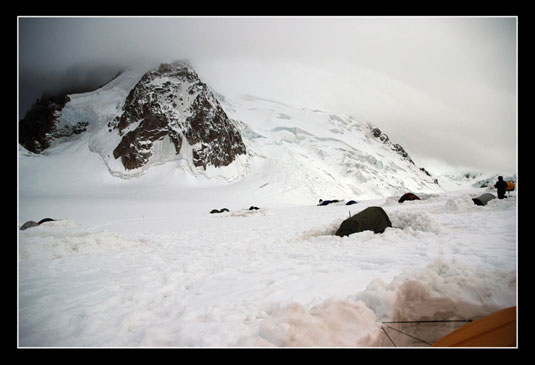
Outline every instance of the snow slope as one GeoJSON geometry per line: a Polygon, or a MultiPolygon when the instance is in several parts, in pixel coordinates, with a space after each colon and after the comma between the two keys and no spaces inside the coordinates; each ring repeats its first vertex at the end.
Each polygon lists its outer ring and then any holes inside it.
{"type": "MultiPolygon", "coordinates": [[[[125,90],[136,82],[136,74],[117,79],[96,93],[81,94],[70,99],[79,107],[63,110],[63,122],[68,123],[94,115],[88,132],[54,145],[39,156],[19,149],[18,314],[19,347],[248,347],[273,346],[360,347],[393,346],[382,331],[382,321],[428,319],[474,319],[517,303],[517,192],[503,200],[496,199],[481,208],[470,200],[488,189],[445,191],[428,180],[415,178],[420,171],[364,132],[368,126],[325,112],[297,109],[277,102],[250,97],[229,101],[221,97],[224,108],[239,126],[248,150],[247,156],[222,169],[196,170],[186,157],[154,165],[130,179],[112,173],[102,153],[113,143],[100,128],[119,113],[125,90]],[[341,238],[332,234],[349,214],[355,214],[368,206],[383,206],[394,225],[382,234],[364,232],[341,238]],[[358,205],[315,206],[318,199],[358,199],[358,205]],[[19,228],[25,222],[49,217],[58,220],[19,232],[19,228]],[[406,189],[416,192],[423,200],[397,204],[398,198],[406,189]],[[229,208],[228,213],[208,214],[212,209],[229,208]],[[247,210],[252,205],[262,208],[256,211],[247,210]]],[[[409,337],[390,333],[397,346],[421,346],[409,337]]],[[[448,327],[427,332],[426,341],[435,341],[448,327]]]]}
{"type": "Polygon", "coordinates": [[[413,191],[428,193],[443,191],[441,187],[434,183],[433,179],[393,150],[391,144],[385,144],[371,134],[372,126],[358,121],[351,117],[342,116],[318,110],[297,109],[279,102],[255,97],[251,95],[230,101],[223,99],[222,103],[229,115],[237,121],[242,121],[242,134],[248,148],[250,168],[246,177],[250,179],[254,178],[258,179],[258,184],[270,192],[272,196],[289,195],[289,199],[295,199],[300,195],[300,204],[323,199],[367,199],[413,191]]]}

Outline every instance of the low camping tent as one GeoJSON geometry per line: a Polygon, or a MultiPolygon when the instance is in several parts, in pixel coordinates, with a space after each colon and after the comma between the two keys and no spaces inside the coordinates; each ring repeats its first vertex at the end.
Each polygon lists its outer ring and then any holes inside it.
{"type": "Polygon", "coordinates": [[[507,183],[506,191],[513,191],[515,188],[515,181],[514,177],[509,176],[505,176],[503,180],[507,183]]]}
{"type": "Polygon", "coordinates": [[[25,230],[29,228],[35,227],[39,225],[37,222],[33,221],[27,221],[27,222],[23,224],[20,228],[20,230],[25,230]]]}
{"type": "Polygon", "coordinates": [[[338,200],[324,200],[320,199],[318,205],[319,206],[325,206],[333,203],[337,203],[340,201],[338,200]]]}
{"type": "Polygon", "coordinates": [[[505,190],[506,191],[514,191],[515,187],[515,185],[514,181],[507,181],[506,184],[507,182],[507,186],[505,190]]]}
{"type": "Polygon", "coordinates": [[[25,230],[29,228],[35,227],[41,225],[41,224],[46,222],[55,221],[54,219],[50,218],[44,218],[38,222],[32,221],[28,221],[21,226],[20,230],[25,230]]]}
{"type": "Polygon", "coordinates": [[[441,338],[432,345],[434,347],[516,347],[516,305],[491,314],[478,320],[471,322],[441,338]]]}
{"type": "Polygon", "coordinates": [[[414,194],[412,193],[405,193],[398,201],[400,203],[402,203],[407,200],[413,201],[411,200],[420,200],[420,198],[414,194]]]}
{"type": "Polygon", "coordinates": [[[480,196],[472,199],[475,204],[479,206],[483,206],[487,204],[488,202],[489,201],[496,198],[497,197],[490,193],[485,193],[480,196]]]}
{"type": "Polygon", "coordinates": [[[222,208],[221,210],[213,209],[210,213],[210,214],[214,214],[226,212],[230,212],[229,211],[227,208],[222,208]]]}
{"type": "Polygon", "coordinates": [[[368,230],[372,230],[375,233],[383,233],[387,227],[392,227],[391,221],[385,211],[380,207],[368,207],[357,214],[343,221],[335,234],[341,237],[368,230]]]}

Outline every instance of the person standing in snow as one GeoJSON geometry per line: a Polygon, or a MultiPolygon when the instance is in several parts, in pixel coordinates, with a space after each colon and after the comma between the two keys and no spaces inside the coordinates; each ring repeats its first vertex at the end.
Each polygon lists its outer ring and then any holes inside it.
{"type": "Polygon", "coordinates": [[[504,181],[502,176],[500,176],[499,175],[498,180],[494,186],[497,190],[498,197],[499,199],[503,199],[505,195],[505,190],[507,187],[507,183],[504,181]]]}

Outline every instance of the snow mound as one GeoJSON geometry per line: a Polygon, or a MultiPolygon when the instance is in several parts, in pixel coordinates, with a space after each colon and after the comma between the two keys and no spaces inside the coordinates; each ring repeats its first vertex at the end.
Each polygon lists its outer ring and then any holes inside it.
{"type": "Polygon", "coordinates": [[[61,220],[46,222],[36,227],[20,232],[21,239],[19,246],[21,258],[33,258],[41,260],[45,260],[56,259],[79,254],[84,254],[91,255],[100,252],[115,251],[119,251],[143,244],[143,242],[138,240],[134,241],[126,239],[113,233],[106,231],[102,231],[92,228],[81,226],[70,220],[61,220]]]}
{"type": "Polygon", "coordinates": [[[471,198],[463,197],[455,197],[457,198],[452,198],[447,200],[444,206],[444,211],[453,213],[457,212],[461,212],[465,211],[474,210],[475,205],[471,198]]]}
{"type": "Polygon", "coordinates": [[[501,199],[494,199],[490,201],[486,204],[487,209],[496,210],[506,210],[515,209],[517,204],[517,199],[516,195],[512,195],[512,196],[507,198],[501,199]]]}
{"type": "Polygon", "coordinates": [[[323,225],[319,227],[308,230],[303,233],[302,239],[306,240],[317,237],[325,236],[329,237],[330,236],[334,236],[336,232],[340,226],[344,219],[337,219],[326,225],[323,225]]]}
{"type": "Polygon", "coordinates": [[[442,226],[439,222],[435,220],[431,214],[425,211],[412,212],[408,211],[399,211],[397,212],[393,212],[389,214],[390,219],[393,227],[398,228],[405,230],[412,231],[410,230],[417,231],[426,232],[439,233],[443,230],[442,226]]]}
{"type": "Polygon", "coordinates": [[[438,258],[423,271],[406,270],[387,284],[381,279],[373,280],[357,298],[363,301],[375,312],[379,319],[396,321],[405,320],[437,320],[460,319],[473,319],[487,315],[495,311],[515,304],[516,296],[516,272],[474,266],[452,260],[438,258]]]}
{"type": "Polygon", "coordinates": [[[342,346],[357,347],[367,347],[377,343],[381,330],[376,320],[375,314],[361,301],[354,302],[349,300],[328,300],[309,309],[297,303],[293,303],[274,312],[260,324],[259,334],[265,345],[269,345],[281,347],[305,347],[309,346],[320,347],[338,347],[342,346]]]}

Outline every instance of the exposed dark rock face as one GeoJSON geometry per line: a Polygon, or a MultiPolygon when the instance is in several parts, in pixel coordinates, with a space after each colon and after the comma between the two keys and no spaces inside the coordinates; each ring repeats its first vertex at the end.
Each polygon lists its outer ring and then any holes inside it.
{"type": "Polygon", "coordinates": [[[37,101],[26,114],[19,124],[19,143],[28,150],[34,153],[39,153],[48,148],[55,139],[66,137],[84,132],[88,126],[88,122],[80,122],[73,126],[66,125],[58,128],[56,121],[57,115],[63,108],[70,99],[67,95],[57,95],[55,96],[44,96],[37,101]]]}
{"type": "MultiPolygon", "coordinates": [[[[392,143],[387,135],[378,128],[371,128],[371,132],[372,136],[380,140],[385,144],[389,146],[392,150],[398,153],[402,158],[406,160],[410,163],[416,166],[416,165],[401,145],[392,143]]],[[[423,173],[430,177],[432,177],[428,171],[423,168],[419,168],[423,173]]],[[[437,179],[433,179],[435,184],[439,184],[437,179]]]]}
{"type": "Polygon", "coordinates": [[[191,145],[193,165],[205,168],[210,165],[216,167],[226,166],[233,162],[237,155],[246,153],[246,149],[239,132],[221,107],[217,100],[187,62],[176,62],[172,64],[162,64],[156,69],[145,74],[130,92],[123,108],[123,113],[109,127],[118,129],[122,139],[113,152],[115,159],[119,158],[126,169],[134,169],[144,166],[152,155],[154,142],[168,136],[178,155],[185,141],[191,145]]]}
{"type": "Polygon", "coordinates": [[[385,143],[389,142],[389,137],[385,134],[378,128],[373,128],[371,131],[372,135],[376,138],[380,139],[383,143],[385,143]]]}
{"type": "Polygon", "coordinates": [[[99,86],[94,85],[94,80],[88,80],[78,83],[76,81],[76,75],[70,75],[75,81],[59,91],[53,92],[45,92],[32,106],[26,113],[25,117],[19,122],[19,143],[28,150],[34,153],[40,153],[49,147],[54,140],[64,137],[68,137],[85,132],[89,124],[89,121],[83,121],[79,122],[74,125],[58,125],[58,116],[70,99],[68,94],[83,93],[95,90],[103,86],[117,78],[123,71],[118,71],[112,79],[99,86]]]}
{"type": "Polygon", "coordinates": [[[397,144],[393,144],[390,140],[389,137],[378,128],[372,128],[371,131],[372,135],[376,138],[380,140],[385,144],[390,145],[391,149],[395,151],[399,154],[406,160],[413,164],[415,164],[414,163],[408,154],[401,145],[397,144]]]}

